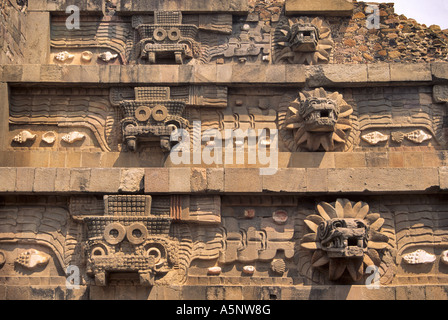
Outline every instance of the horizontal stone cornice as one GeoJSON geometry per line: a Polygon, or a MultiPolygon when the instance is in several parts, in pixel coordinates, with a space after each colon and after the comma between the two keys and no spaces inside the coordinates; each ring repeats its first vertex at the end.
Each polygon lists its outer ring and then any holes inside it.
{"type": "Polygon", "coordinates": [[[66,65],[1,65],[1,82],[15,83],[96,84],[164,84],[168,85],[183,84],[251,85],[257,85],[306,86],[312,87],[325,86],[341,87],[346,86],[360,87],[367,86],[386,86],[391,84],[404,85],[410,85],[448,82],[448,63],[394,64],[382,63],[380,64],[329,65],[310,66],[292,65],[200,65],[193,66],[187,65],[120,65],[98,66],[66,65]]]}
{"type": "Polygon", "coordinates": [[[262,194],[345,194],[361,193],[368,194],[415,193],[435,193],[448,190],[448,167],[432,168],[291,168],[280,169],[273,175],[260,175],[259,168],[147,168],[143,169],[115,168],[27,168],[5,167],[0,169],[1,184],[0,193],[50,193],[55,194],[98,193],[114,194],[124,191],[151,194],[262,194]]]}

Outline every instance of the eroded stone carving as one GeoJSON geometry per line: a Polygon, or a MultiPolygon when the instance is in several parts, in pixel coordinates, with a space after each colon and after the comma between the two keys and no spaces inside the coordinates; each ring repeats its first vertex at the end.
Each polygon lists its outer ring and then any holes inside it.
{"type": "Polygon", "coordinates": [[[283,275],[283,274],[286,270],[286,264],[284,260],[282,259],[274,259],[271,263],[271,268],[273,272],[278,274],[283,275]]]}
{"type": "Polygon", "coordinates": [[[360,280],[364,274],[365,268],[369,266],[378,266],[380,261],[378,251],[388,248],[389,237],[380,231],[384,221],[377,213],[370,213],[369,205],[363,202],[354,203],[346,199],[338,199],[334,204],[322,202],[317,205],[318,214],[310,215],[305,219],[305,223],[312,232],[302,237],[301,244],[302,248],[314,251],[311,262],[314,269],[328,265],[328,275],[330,280],[339,280],[346,270],[354,282],[360,280]]]}
{"type": "Polygon", "coordinates": [[[107,52],[103,52],[98,55],[98,58],[105,62],[109,62],[117,58],[118,56],[118,54],[114,54],[109,51],[105,51],[107,52]]]}
{"type": "Polygon", "coordinates": [[[391,139],[395,142],[397,143],[401,143],[403,140],[405,136],[405,134],[399,131],[395,131],[397,132],[392,132],[391,135],[391,139]]]}
{"type": "Polygon", "coordinates": [[[315,18],[302,17],[298,18],[286,18],[281,20],[276,28],[274,36],[275,56],[275,63],[284,63],[305,64],[312,65],[329,63],[330,59],[330,55],[333,47],[333,42],[331,38],[331,31],[327,23],[320,18],[315,18]]]}
{"type": "Polygon", "coordinates": [[[170,99],[170,87],[136,87],[135,92],[136,100],[125,100],[120,103],[120,107],[124,112],[125,117],[122,121],[122,129],[124,139],[130,151],[135,151],[137,147],[137,140],[160,140],[160,145],[163,151],[170,152],[172,145],[170,140],[170,136],[173,131],[187,128],[189,124],[187,120],[182,117],[186,104],[184,101],[170,99]]]}
{"type": "Polygon", "coordinates": [[[179,11],[156,11],[154,14],[154,24],[136,23],[135,27],[138,33],[139,39],[136,51],[139,52],[139,57],[148,61],[149,64],[154,64],[162,60],[174,61],[177,64],[183,64],[185,59],[198,58],[200,53],[199,45],[196,39],[198,31],[198,26],[191,24],[182,24],[182,13],[179,11]]]}
{"type": "Polygon", "coordinates": [[[91,62],[91,61],[93,57],[93,53],[90,51],[83,51],[81,55],[81,61],[86,62],[86,63],[91,62]]]}
{"type": "Polygon", "coordinates": [[[428,134],[427,134],[422,130],[418,130],[414,131],[405,135],[406,138],[411,141],[415,143],[420,144],[425,141],[428,140],[432,139],[432,136],[428,134]]]}
{"type": "Polygon", "coordinates": [[[74,131],[67,134],[63,135],[61,139],[66,142],[70,144],[71,144],[77,141],[81,141],[81,140],[85,139],[85,135],[77,131],[74,131]]]}
{"type": "Polygon", "coordinates": [[[53,131],[48,131],[42,135],[42,139],[45,143],[49,144],[53,144],[56,140],[56,133],[53,131]]]}
{"type": "Polygon", "coordinates": [[[30,249],[25,251],[20,254],[19,255],[15,261],[15,262],[24,267],[28,269],[33,269],[37,267],[37,266],[46,265],[51,257],[49,255],[43,252],[34,249],[30,249]]]}
{"type": "Polygon", "coordinates": [[[48,263],[48,254],[46,249],[51,250],[53,256],[56,263],[63,269],[72,264],[80,266],[77,254],[80,234],[76,222],[72,221],[67,210],[61,207],[46,205],[18,206],[9,205],[0,207],[1,218],[0,221],[0,241],[3,245],[13,238],[20,245],[26,244],[31,245],[35,248],[29,248],[19,253],[20,257],[16,262],[34,268],[40,263],[48,263]],[[43,247],[41,250],[39,246],[43,247]]]}
{"type": "Polygon", "coordinates": [[[365,141],[372,145],[376,145],[381,142],[383,142],[389,140],[389,136],[387,135],[385,135],[377,131],[370,133],[362,136],[361,138],[365,141]]]}
{"type": "Polygon", "coordinates": [[[26,130],[22,131],[12,139],[14,140],[12,141],[22,144],[28,141],[29,140],[35,140],[37,135],[30,132],[26,130]]]}
{"type": "Polygon", "coordinates": [[[82,219],[87,229],[87,235],[86,252],[88,257],[87,268],[87,274],[94,276],[97,285],[107,285],[108,273],[133,273],[138,275],[139,283],[146,286],[155,284],[157,277],[161,277],[170,270],[169,263],[173,253],[172,243],[168,236],[171,223],[171,219],[166,216],[154,216],[150,214],[151,196],[129,195],[127,196],[108,196],[104,197],[105,205],[105,215],[84,217],[82,219]]]}
{"type": "MultiPolygon", "coordinates": [[[[11,90],[10,103],[10,115],[9,120],[10,124],[22,128],[28,128],[31,126],[36,126],[44,132],[50,130],[54,131],[59,135],[65,135],[66,130],[71,130],[80,132],[83,128],[82,134],[87,131],[92,135],[92,140],[96,140],[102,151],[106,151],[117,150],[119,141],[121,137],[119,130],[119,118],[117,110],[111,104],[109,100],[109,89],[87,88],[76,87],[70,88],[56,88],[42,87],[38,88],[22,87],[17,87],[11,90]],[[60,127],[65,129],[60,131],[60,127]]],[[[69,135],[66,139],[70,140],[69,135]]],[[[85,145],[87,141],[83,143],[85,145]]]]}
{"type": "Polygon", "coordinates": [[[300,92],[298,98],[288,104],[284,104],[280,108],[278,117],[280,133],[283,139],[291,151],[299,151],[303,150],[312,151],[347,151],[352,148],[353,136],[354,132],[352,124],[354,120],[351,116],[353,112],[353,108],[345,102],[341,94],[337,92],[329,93],[322,88],[318,88],[313,90],[300,92]]]}
{"type": "Polygon", "coordinates": [[[72,60],[75,56],[75,55],[68,53],[70,52],[64,51],[55,55],[55,60],[62,62],[67,62],[65,61],[72,60]]]}
{"type": "Polygon", "coordinates": [[[448,264],[448,250],[446,250],[442,252],[441,256],[441,260],[444,264],[448,264]]]}
{"type": "Polygon", "coordinates": [[[415,264],[432,264],[436,260],[436,256],[425,251],[421,249],[419,249],[415,251],[404,256],[403,255],[403,260],[408,264],[414,265],[415,264]]]}

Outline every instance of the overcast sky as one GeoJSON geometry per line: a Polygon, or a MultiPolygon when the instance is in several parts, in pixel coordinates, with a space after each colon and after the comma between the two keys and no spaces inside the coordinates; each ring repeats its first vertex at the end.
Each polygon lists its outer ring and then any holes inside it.
{"type": "Polygon", "coordinates": [[[408,18],[413,18],[418,22],[422,24],[426,24],[428,27],[433,24],[439,25],[443,29],[448,29],[448,0],[390,0],[384,1],[380,0],[366,1],[364,2],[394,3],[395,11],[398,14],[404,14],[408,18]]]}

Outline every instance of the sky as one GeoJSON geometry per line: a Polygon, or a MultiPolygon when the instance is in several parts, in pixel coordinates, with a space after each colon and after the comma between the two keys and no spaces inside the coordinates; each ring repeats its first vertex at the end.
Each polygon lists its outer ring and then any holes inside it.
{"type": "Polygon", "coordinates": [[[443,29],[448,29],[448,0],[386,0],[388,1],[376,0],[368,1],[364,0],[364,2],[390,3],[394,3],[395,13],[400,14],[404,14],[407,18],[411,18],[415,19],[418,23],[422,24],[426,24],[428,27],[433,24],[438,25],[443,29]]]}

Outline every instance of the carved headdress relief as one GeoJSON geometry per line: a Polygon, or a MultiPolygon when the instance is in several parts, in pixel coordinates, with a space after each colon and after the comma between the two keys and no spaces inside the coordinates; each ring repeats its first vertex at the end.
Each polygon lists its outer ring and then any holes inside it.
{"type": "Polygon", "coordinates": [[[366,267],[380,266],[381,260],[379,251],[388,248],[389,237],[380,231],[385,221],[376,213],[370,213],[369,205],[363,202],[352,202],[346,199],[338,199],[332,204],[322,202],[317,205],[318,214],[309,215],[305,220],[305,224],[312,232],[304,235],[301,241],[301,247],[313,251],[311,262],[314,269],[328,265],[329,279],[333,281],[340,279],[346,270],[354,282],[362,279],[366,267]]]}
{"type": "Polygon", "coordinates": [[[305,17],[286,19],[282,20],[278,25],[274,35],[275,55],[275,63],[282,63],[305,64],[312,65],[329,63],[331,52],[333,48],[333,42],[331,36],[331,31],[328,25],[321,19],[317,17],[313,19],[305,17]]]}
{"type": "Polygon", "coordinates": [[[280,107],[279,114],[279,127],[281,135],[288,148],[292,151],[302,151],[303,149],[307,151],[348,151],[352,146],[351,134],[353,130],[352,123],[352,118],[353,108],[345,102],[341,94],[337,92],[331,93],[326,92],[323,88],[318,88],[313,90],[300,92],[298,98],[287,105],[280,107]]]}

